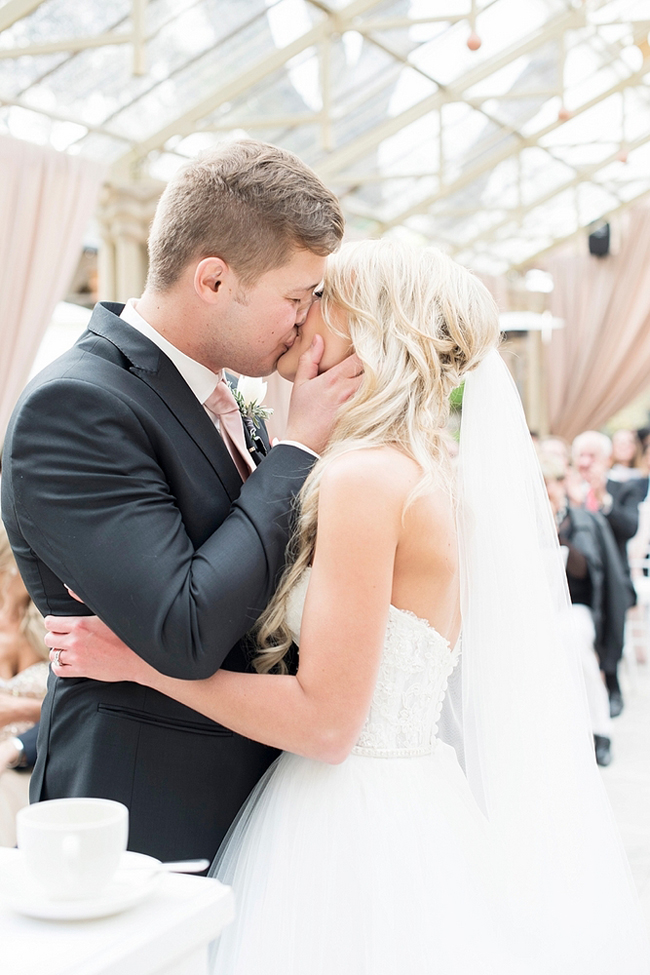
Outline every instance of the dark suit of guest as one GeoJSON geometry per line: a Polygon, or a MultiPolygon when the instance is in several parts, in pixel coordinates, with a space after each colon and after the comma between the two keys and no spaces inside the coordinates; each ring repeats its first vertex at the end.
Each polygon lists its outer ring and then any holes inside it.
{"type": "Polygon", "coordinates": [[[612,498],[613,502],[611,509],[605,514],[610,525],[626,572],[629,578],[629,566],[627,552],[627,543],[636,533],[638,529],[638,506],[645,498],[648,488],[648,480],[644,478],[633,478],[624,482],[612,480],[607,481],[606,489],[612,498]]]}
{"type": "Polygon", "coordinates": [[[599,567],[593,562],[590,569],[594,587],[594,616],[596,628],[595,649],[599,657],[601,668],[607,676],[615,673],[623,651],[626,615],[630,604],[630,580],[620,557],[614,534],[607,519],[600,512],[591,513],[577,510],[572,513],[577,517],[590,519],[594,527],[596,540],[600,553],[599,567]]]}
{"type": "MultiPolygon", "coordinates": [[[[268,602],[282,568],[293,500],[315,460],[307,451],[281,444],[263,457],[267,442],[253,455],[260,464],[244,484],[217,429],[170,359],[150,340],[119,318],[122,305],[97,305],[87,330],[74,347],[29,383],[16,408],[7,433],[3,460],[2,513],[19,567],[31,596],[42,614],[96,614],[140,656],[169,677],[203,679],[222,667],[243,671],[249,664],[244,636],[268,602]],[[83,608],[68,595],[64,582],[84,600],[83,608]]],[[[123,801],[130,809],[130,848],[166,859],[213,856],[243,800],[276,755],[271,749],[235,734],[156,691],[131,683],[103,683],[82,679],[60,679],[51,675],[41,720],[37,761],[32,780],[32,801],[70,796],[100,796],[123,801]]]]}
{"type": "Polygon", "coordinates": [[[581,604],[589,607],[594,622],[595,636],[595,645],[602,641],[602,635],[604,618],[603,607],[604,580],[605,576],[600,534],[592,515],[584,509],[568,506],[564,520],[559,528],[559,542],[568,548],[566,572],[569,591],[572,604],[581,604]]]}

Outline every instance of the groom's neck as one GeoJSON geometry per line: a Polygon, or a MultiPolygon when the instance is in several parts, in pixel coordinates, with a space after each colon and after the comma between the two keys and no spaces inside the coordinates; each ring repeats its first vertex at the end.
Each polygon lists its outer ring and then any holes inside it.
{"type": "Polygon", "coordinates": [[[200,313],[201,309],[188,307],[186,296],[176,294],[172,290],[167,292],[145,292],[136,302],[136,309],[139,315],[168,341],[186,355],[217,373],[223,366],[213,361],[204,361],[206,357],[205,345],[201,342],[200,313]]]}

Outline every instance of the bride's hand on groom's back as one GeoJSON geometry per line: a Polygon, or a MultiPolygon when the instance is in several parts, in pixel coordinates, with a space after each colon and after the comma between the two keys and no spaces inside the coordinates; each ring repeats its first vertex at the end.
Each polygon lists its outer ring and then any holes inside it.
{"type": "Polygon", "coordinates": [[[106,682],[128,681],[139,682],[147,665],[96,616],[64,617],[46,616],[45,623],[47,630],[44,640],[50,651],[52,671],[59,677],[84,677],[106,682]]]}
{"type": "Polygon", "coordinates": [[[319,375],[318,370],[324,347],[322,337],[317,335],[309,348],[300,358],[290,403],[287,427],[284,439],[299,442],[319,454],[323,451],[330,437],[339,409],[359,388],[363,370],[357,355],[350,356],[337,365],[319,375]]]}

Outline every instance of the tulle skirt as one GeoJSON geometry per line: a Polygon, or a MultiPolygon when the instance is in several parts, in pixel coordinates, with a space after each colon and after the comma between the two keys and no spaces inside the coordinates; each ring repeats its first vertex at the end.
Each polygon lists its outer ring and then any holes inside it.
{"type": "Polygon", "coordinates": [[[530,969],[513,958],[512,947],[502,935],[508,926],[500,912],[501,900],[487,823],[471,794],[453,749],[439,741],[432,755],[403,758],[378,758],[353,755],[336,767],[284,753],[269,770],[247,802],[221,848],[211,873],[235,889],[236,919],[216,944],[212,965],[213,975],[396,975],[522,975],[530,969]]]}

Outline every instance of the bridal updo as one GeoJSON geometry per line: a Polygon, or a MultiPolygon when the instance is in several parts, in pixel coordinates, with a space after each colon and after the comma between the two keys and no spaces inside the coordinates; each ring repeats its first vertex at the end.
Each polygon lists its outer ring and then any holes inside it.
{"type": "Polygon", "coordinates": [[[342,407],[328,447],[306,481],[299,496],[296,529],[289,547],[288,564],[276,593],[258,623],[259,653],[254,662],[258,672],[286,671],[285,656],[292,642],[286,622],[287,596],[305,568],[311,563],[316,539],[319,487],[324,470],[336,457],[352,449],[393,445],[414,459],[422,470],[422,478],[406,504],[410,504],[437,479],[450,479],[445,433],[451,392],[499,341],[498,309],[490,293],[472,273],[435,248],[417,248],[391,238],[348,243],[327,260],[321,303],[322,318],[335,332],[333,309],[347,317],[351,342],[364,370],[361,385],[356,394],[342,407]]]}

